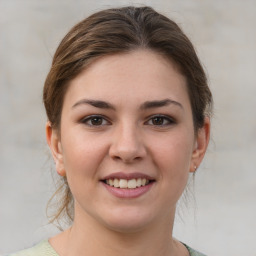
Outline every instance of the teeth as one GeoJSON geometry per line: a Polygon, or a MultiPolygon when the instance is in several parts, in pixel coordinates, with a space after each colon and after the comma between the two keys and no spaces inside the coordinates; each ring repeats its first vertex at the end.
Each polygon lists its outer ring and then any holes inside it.
{"type": "Polygon", "coordinates": [[[149,180],[148,180],[145,178],[132,179],[128,180],[124,179],[120,179],[114,178],[116,179],[109,179],[104,182],[109,185],[118,188],[126,188],[133,189],[137,187],[145,186],[145,185],[149,184],[149,180]]]}
{"type": "Polygon", "coordinates": [[[114,187],[120,187],[119,182],[119,180],[118,179],[114,179],[114,185],[113,183],[114,187]]]}
{"type": "Polygon", "coordinates": [[[123,179],[120,179],[119,184],[120,188],[127,188],[128,186],[128,184],[127,180],[123,179]]]}
{"type": "Polygon", "coordinates": [[[111,179],[108,180],[109,183],[107,183],[111,186],[114,186],[114,181],[111,179]]]}
{"type": "Polygon", "coordinates": [[[127,184],[128,182],[128,188],[136,188],[137,183],[136,180],[136,179],[130,179],[132,180],[128,180],[127,184]]]}
{"type": "Polygon", "coordinates": [[[136,186],[139,187],[142,185],[142,181],[140,177],[138,180],[137,178],[136,186]]]}

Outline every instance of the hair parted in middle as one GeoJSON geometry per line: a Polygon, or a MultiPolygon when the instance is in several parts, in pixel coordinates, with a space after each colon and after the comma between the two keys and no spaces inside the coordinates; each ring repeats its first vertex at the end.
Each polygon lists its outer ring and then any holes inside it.
{"type": "MultiPolygon", "coordinates": [[[[63,39],[57,49],[53,59],[51,68],[45,82],[43,94],[43,99],[48,119],[50,121],[52,128],[57,130],[60,135],[62,106],[64,101],[65,94],[71,81],[95,60],[108,55],[128,53],[135,50],[142,49],[148,49],[160,54],[171,61],[177,68],[180,73],[186,78],[188,95],[190,100],[192,111],[195,134],[204,124],[205,117],[211,115],[212,96],[208,86],[206,76],[192,44],[176,23],[150,7],[132,7],[128,7],[107,9],[93,14],[80,22],[71,29],[63,39]]],[[[67,215],[72,221],[73,215],[73,198],[66,179],[62,177],[63,183],[59,189],[61,196],[60,205],[58,211],[53,217],[51,222],[56,221],[63,215],[67,215]]]]}

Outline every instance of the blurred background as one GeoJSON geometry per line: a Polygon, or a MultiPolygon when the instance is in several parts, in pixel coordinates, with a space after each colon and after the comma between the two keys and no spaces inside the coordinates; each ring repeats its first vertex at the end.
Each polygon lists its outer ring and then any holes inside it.
{"type": "Polygon", "coordinates": [[[45,140],[44,129],[46,118],[42,102],[42,89],[55,49],[62,38],[71,27],[85,17],[94,12],[106,8],[133,4],[138,5],[150,5],[160,12],[175,20],[183,29],[194,44],[209,77],[209,83],[215,99],[215,111],[212,127],[212,140],[205,160],[196,173],[193,195],[189,196],[188,202],[180,204],[174,232],[175,237],[210,256],[225,256],[256,255],[256,139],[256,28],[256,0],[161,0],[155,1],[101,0],[97,1],[85,0],[62,1],[52,0],[0,0],[0,210],[0,254],[11,252],[31,246],[40,240],[53,235],[58,231],[53,225],[47,225],[46,204],[55,189],[52,176],[52,163],[45,140]]]}

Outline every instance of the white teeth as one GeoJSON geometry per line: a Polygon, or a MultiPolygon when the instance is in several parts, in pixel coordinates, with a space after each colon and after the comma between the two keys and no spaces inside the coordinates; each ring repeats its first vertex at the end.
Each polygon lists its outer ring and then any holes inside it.
{"type": "Polygon", "coordinates": [[[128,188],[136,188],[136,180],[134,179],[130,179],[132,180],[128,180],[128,188]]]}
{"type": "Polygon", "coordinates": [[[114,179],[114,183],[113,181],[114,185],[113,183],[114,187],[119,187],[119,180],[118,179],[114,179]]]}
{"type": "Polygon", "coordinates": [[[128,186],[128,184],[127,180],[123,179],[120,179],[119,184],[120,188],[127,188],[128,186]]]}
{"type": "Polygon", "coordinates": [[[109,186],[114,186],[114,181],[111,179],[107,180],[108,183],[107,184],[111,185],[109,186]]]}
{"type": "Polygon", "coordinates": [[[145,178],[132,179],[128,180],[124,179],[120,179],[114,178],[116,179],[108,179],[104,182],[109,185],[118,188],[123,188],[136,189],[134,188],[144,186],[148,184],[149,184],[149,180],[148,180],[145,178]]]}
{"type": "Polygon", "coordinates": [[[140,177],[138,180],[137,178],[136,186],[138,187],[142,186],[142,179],[140,177]]]}

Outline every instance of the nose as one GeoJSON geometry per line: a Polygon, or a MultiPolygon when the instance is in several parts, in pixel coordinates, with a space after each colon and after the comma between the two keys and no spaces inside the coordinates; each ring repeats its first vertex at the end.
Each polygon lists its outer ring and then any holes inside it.
{"type": "Polygon", "coordinates": [[[140,130],[134,125],[123,125],[121,126],[115,130],[114,135],[112,138],[111,145],[109,150],[109,154],[113,159],[122,161],[125,163],[133,163],[131,162],[142,160],[146,155],[146,148],[143,142],[143,139],[141,135],[138,130],[140,130]]]}

